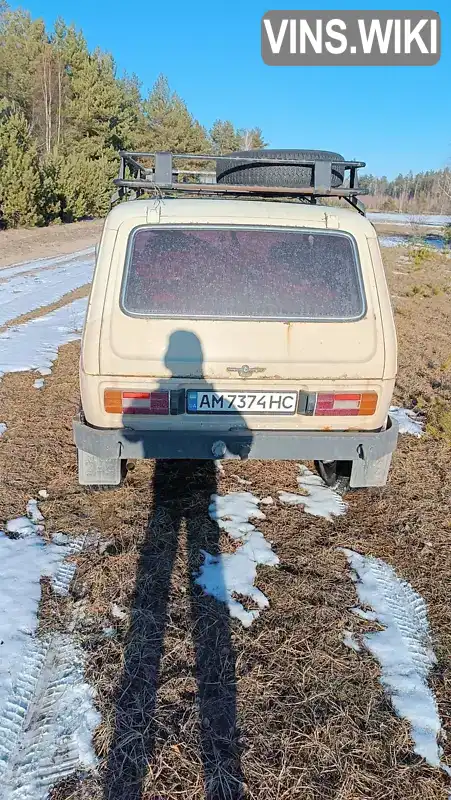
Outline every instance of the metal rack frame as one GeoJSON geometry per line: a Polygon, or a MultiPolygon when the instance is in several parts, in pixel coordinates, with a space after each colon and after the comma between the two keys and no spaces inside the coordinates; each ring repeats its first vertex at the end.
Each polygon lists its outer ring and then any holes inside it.
{"type": "Polygon", "coordinates": [[[365,216],[365,206],[357,197],[367,192],[359,188],[358,169],[365,166],[365,162],[349,161],[324,161],[235,156],[233,155],[222,156],[207,154],[180,154],[162,151],[152,152],[142,152],[120,151],[119,176],[112,181],[118,189],[112,199],[112,204],[125,199],[136,198],[149,191],[163,196],[172,196],[178,193],[187,193],[204,196],[227,196],[255,199],[287,198],[315,204],[317,198],[327,197],[343,198],[360,213],[365,216]],[[244,163],[289,166],[301,166],[312,167],[313,177],[313,187],[275,187],[216,183],[216,173],[208,170],[183,170],[174,168],[174,159],[181,159],[198,162],[202,161],[218,163],[222,161],[244,163]],[[344,171],[349,186],[332,187],[332,177],[334,167],[344,171]],[[141,161],[154,161],[149,167],[141,161]]]}

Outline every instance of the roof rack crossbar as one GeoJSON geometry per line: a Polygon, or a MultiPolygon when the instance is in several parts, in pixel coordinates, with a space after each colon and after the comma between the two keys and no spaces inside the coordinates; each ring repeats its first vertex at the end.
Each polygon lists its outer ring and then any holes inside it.
{"type": "Polygon", "coordinates": [[[328,161],[295,159],[260,158],[229,155],[223,156],[208,154],[181,154],[164,151],[144,152],[120,151],[119,175],[113,182],[119,191],[114,195],[114,201],[122,199],[132,191],[134,197],[139,196],[146,191],[168,191],[172,193],[183,192],[215,196],[226,195],[262,197],[287,197],[312,202],[317,197],[334,197],[344,199],[361,213],[365,214],[365,206],[356,196],[367,193],[359,187],[357,169],[365,166],[365,162],[332,160],[328,161]],[[180,169],[174,168],[174,159],[215,162],[230,161],[289,166],[303,166],[312,167],[313,177],[313,187],[273,187],[216,183],[214,172],[208,170],[180,169]],[[349,173],[346,179],[347,185],[338,187],[332,186],[333,167],[349,173]],[[190,176],[199,180],[193,183],[179,180],[179,176],[190,176]],[[154,161],[149,166],[139,160],[154,161]],[[207,176],[212,178],[211,183],[205,180],[207,176]]]}
{"type": "MultiPolygon", "coordinates": [[[[365,162],[333,160],[330,162],[322,162],[313,160],[299,159],[282,159],[259,157],[249,157],[230,155],[200,154],[192,153],[171,153],[172,157],[176,159],[216,161],[228,161],[235,160],[241,162],[277,164],[288,165],[307,165],[309,166],[321,163],[331,163],[338,166],[348,168],[355,167],[357,168],[366,166],[365,162]]],[[[155,158],[170,151],[137,152],[129,151],[119,151],[120,156],[126,158],[131,157],[135,159],[140,158],[155,158]]]]}

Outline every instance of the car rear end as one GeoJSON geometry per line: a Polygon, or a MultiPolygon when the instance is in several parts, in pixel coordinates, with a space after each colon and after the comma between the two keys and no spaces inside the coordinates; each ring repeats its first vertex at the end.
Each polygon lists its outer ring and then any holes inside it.
{"type": "Polygon", "coordinates": [[[290,203],[229,200],[173,200],[161,202],[139,201],[118,207],[109,214],[100,248],[83,340],[80,377],[84,420],[79,423],[77,445],[102,457],[216,458],[221,457],[338,460],[351,462],[355,485],[385,481],[390,455],[397,442],[388,415],[396,371],[396,342],[391,308],[376,236],[369,221],[352,211],[290,203]],[[378,478],[371,478],[368,464],[378,461],[378,478]]]}

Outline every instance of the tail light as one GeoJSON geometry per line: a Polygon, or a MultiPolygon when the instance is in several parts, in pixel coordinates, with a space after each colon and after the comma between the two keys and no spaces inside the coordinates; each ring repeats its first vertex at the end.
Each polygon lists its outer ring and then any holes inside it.
{"type": "Polygon", "coordinates": [[[170,411],[169,396],[169,391],[139,392],[135,392],[112,389],[107,389],[104,393],[104,407],[106,412],[115,414],[162,415],[169,415],[170,411]]]}
{"type": "Polygon", "coordinates": [[[330,393],[320,392],[318,393],[301,393],[301,398],[299,408],[299,413],[314,416],[370,416],[374,414],[376,410],[378,397],[376,392],[350,393],[330,393]]]}

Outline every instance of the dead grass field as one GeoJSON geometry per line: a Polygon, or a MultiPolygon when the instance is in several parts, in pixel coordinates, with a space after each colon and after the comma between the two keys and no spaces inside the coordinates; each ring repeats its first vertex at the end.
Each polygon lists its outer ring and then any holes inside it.
{"type": "MultiPolygon", "coordinates": [[[[103,721],[95,737],[100,763],[99,776],[71,779],[54,790],[53,800],[219,800],[242,797],[251,800],[446,800],[450,789],[448,778],[413,755],[407,725],[396,718],[378,683],[378,668],[368,655],[347,650],[340,640],[343,629],[371,630],[371,624],[349,613],[357,598],[339,545],[384,558],[426,598],[438,662],[432,681],[444,727],[451,735],[451,436],[446,430],[451,399],[451,262],[439,255],[416,266],[401,257],[403,251],[387,250],[384,255],[395,306],[400,355],[396,400],[407,406],[417,405],[425,412],[430,432],[421,439],[401,437],[387,489],[348,493],[349,512],[332,523],[306,514],[296,507],[269,506],[261,529],[279,555],[280,568],[259,568],[258,584],[272,603],[248,631],[229,619],[220,605],[198,593],[192,579],[201,547],[211,552],[223,543],[207,515],[208,497],[217,482],[219,491],[244,490],[236,476],[252,481],[248,488],[259,496],[271,495],[276,501],[278,490],[296,491],[296,464],[276,462],[225,463],[225,475],[217,477],[208,465],[138,463],[121,489],[89,494],[77,486],[71,420],[78,403],[77,368],[78,344],[65,345],[42,391],[33,390],[31,373],[6,375],[0,384],[1,418],[9,427],[0,444],[0,522],[23,512],[27,499],[45,487],[50,497],[42,506],[48,532],[98,533],[100,542],[78,558],[77,576],[71,599],[59,600],[45,590],[40,628],[61,626],[77,611],[76,631],[87,653],[87,678],[96,688],[103,721]]],[[[451,765],[451,746],[444,741],[445,752],[451,765]]]]}

